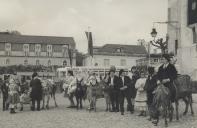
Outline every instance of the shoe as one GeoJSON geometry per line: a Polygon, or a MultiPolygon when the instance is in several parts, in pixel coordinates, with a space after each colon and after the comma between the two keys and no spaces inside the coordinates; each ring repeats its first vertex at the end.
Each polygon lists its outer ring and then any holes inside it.
{"type": "Polygon", "coordinates": [[[11,114],[15,114],[16,113],[14,109],[12,107],[10,111],[11,114]]]}
{"type": "Polygon", "coordinates": [[[23,111],[23,107],[21,107],[20,111],[23,111]]]}
{"type": "Polygon", "coordinates": [[[110,112],[115,112],[115,110],[111,110],[110,112]]]}
{"type": "Polygon", "coordinates": [[[144,115],[142,111],[138,116],[143,116],[144,115]]]}
{"type": "Polygon", "coordinates": [[[121,115],[124,115],[124,112],[121,112],[121,115]]]}

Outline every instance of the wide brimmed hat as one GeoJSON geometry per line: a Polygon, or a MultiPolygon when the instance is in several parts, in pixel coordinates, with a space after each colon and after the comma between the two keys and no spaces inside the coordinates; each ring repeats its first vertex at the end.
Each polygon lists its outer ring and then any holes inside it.
{"type": "Polygon", "coordinates": [[[124,69],[121,69],[119,72],[119,77],[124,71],[125,73],[124,69]]]}
{"type": "Polygon", "coordinates": [[[37,75],[38,77],[38,73],[36,72],[35,72],[32,74],[32,78],[36,77],[37,75]]]}
{"type": "Polygon", "coordinates": [[[168,61],[170,61],[170,57],[171,58],[169,54],[163,54],[162,56],[168,61]]]}

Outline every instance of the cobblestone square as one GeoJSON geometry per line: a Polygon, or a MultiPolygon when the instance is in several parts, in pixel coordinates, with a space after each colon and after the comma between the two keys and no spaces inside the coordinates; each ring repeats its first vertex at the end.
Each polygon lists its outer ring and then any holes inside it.
{"type": "MultiPolygon", "coordinates": [[[[154,128],[153,124],[147,120],[148,117],[137,117],[138,112],[136,112],[132,115],[129,113],[125,113],[125,115],[121,117],[120,113],[115,113],[105,112],[105,103],[104,99],[99,99],[97,103],[97,112],[90,112],[86,110],[88,102],[85,100],[85,108],[81,110],[72,109],[66,108],[69,104],[68,99],[63,97],[63,94],[57,94],[57,100],[59,107],[55,109],[52,99],[50,102],[50,109],[48,110],[37,111],[33,112],[29,110],[29,105],[25,105],[24,111],[22,112],[17,111],[17,114],[11,115],[8,111],[2,112],[2,105],[0,106],[1,111],[0,112],[0,128],[56,128],[154,128]]],[[[184,104],[181,101],[180,106],[180,121],[173,120],[173,122],[169,124],[169,128],[195,128],[197,125],[197,118],[195,115],[193,118],[189,112],[187,116],[182,116],[184,104]]],[[[164,122],[162,119],[159,124],[158,128],[164,127],[164,122]]],[[[195,103],[193,105],[196,114],[197,112],[197,104],[195,103]]],[[[194,96],[194,102],[197,101],[196,96],[194,96]]],[[[0,103],[2,103],[2,99],[0,99],[0,103]]]]}

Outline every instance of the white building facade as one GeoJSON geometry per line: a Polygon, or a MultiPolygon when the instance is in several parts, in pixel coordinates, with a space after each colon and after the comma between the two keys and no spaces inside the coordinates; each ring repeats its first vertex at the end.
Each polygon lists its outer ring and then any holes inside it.
{"type": "MultiPolygon", "coordinates": [[[[180,67],[180,73],[183,74],[187,74],[191,76],[196,78],[197,74],[197,22],[196,23],[188,24],[189,16],[189,8],[191,7],[190,11],[191,11],[197,15],[197,0],[168,0],[168,21],[175,21],[178,23],[169,23],[168,26],[169,42],[168,47],[168,51],[175,54],[177,58],[177,63],[180,67]],[[188,6],[190,2],[191,6],[188,6]]],[[[196,15],[195,18],[193,16],[192,18],[197,21],[196,19],[196,15]]]]}
{"type": "Polygon", "coordinates": [[[122,66],[129,67],[136,66],[136,60],[146,57],[147,53],[145,47],[138,45],[125,45],[111,44],[107,44],[101,47],[94,47],[93,52],[94,53],[93,57],[89,55],[86,55],[84,59],[84,66],[98,66],[108,67],[113,65],[114,66],[122,66]]]}
{"type": "Polygon", "coordinates": [[[14,35],[6,33],[0,33],[0,66],[21,65],[38,65],[51,66],[55,65],[60,66],[64,64],[68,66],[70,66],[70,61],[71,59],[69,58],[68,49],[72,49],[73,52],[72,63],[74,67],[76,64],[75,43],[73,38],[71,37],[62,37],[42,36],[36,36],[18,35],[14,35]]]}

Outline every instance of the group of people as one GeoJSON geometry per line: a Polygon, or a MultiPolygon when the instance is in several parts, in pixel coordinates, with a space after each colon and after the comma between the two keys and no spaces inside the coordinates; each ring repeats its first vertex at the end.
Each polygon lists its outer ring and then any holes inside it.
{"type": "MultiPolygon", "coordinates": [[[[148,67],[148,73],[146,74],[140,73],[137,68],[138,67],[132,66],[130,74],[126,74],[126,73],[122,68],[116,75],[116,70],[115,68],[111,68],[109,72],[104,76],[99,77],[99,81],[95,73],[91,72],[89,73],[87,79],[86,77],[86,81],[83,82],[84,85],[91,86],[99,86],[100,81],[105,81],[103,82],[107,85],[104,87],[104,92],[107,92],[109,97],[106,102],[110,101],[111,105],[108,107],[106,107],[106,111],[110,110],[110,112],[120,112],[122,116],[123,115],[125,110],[124,111],[125,98],[127,102],[127,111],[130,111],[131,114],[134,113],[135,108],[140,110],[139,116],[146,116],[146,111],[152,109],[150,108],[154,106],[154,92],[159,84],[162,84],[169,89],[172,102],[174,102],[176,94],[175,88],[172,82],[176,79],[177,75],[177,71],[174,65],[174,61],[169,54],[163,54],[164,62],[158,69],[156,72],[154,67],[148,67]]],[[[76,77],[73,75],[73,71],[68,71],[68,79],[67,83],[63,86],[66,91],[67,89],[67,93],[70,101],[70,105],[69,108],[75,107],[74,100],[73,102],[74,92],[76,88],[76,77]]],[[[92,109],[90,104],[90,109],[92,109]]],[[[84,78],[79,78],[82,79],[84,78]]]]}
{"type": "MultiPolygon", "coordinates": [[[[88,74],[78,75],[82,73],[79,73],[75,77],[72,70],[68,71],[66,80],[63,85],[63,88],[67,94],[70,102],[69,108],[75,107],[75,104],[73,98],[75,96],[75,92],[77,88],[77,82],[80,82],[81,86],[85,85],[88,87],[99,86],[99,83],[103,82],[105,85],[103,88],[104,92],[106,93],[108,97],[106,102],[111,104],[106,109],[106,111],[115,112],[119,112],[124,115],[125,108],[124,110],[125,98],[127,102],[127,111],[130,111],[131,114],[134,113],[135,108],[139,108],[140,112],[139,116],[146,116],[146,111],[151,109],[152,106],[154,106],[154,92],[158,85],[162,84],[169,89],[172,102],[175,100],[176,92],[173,83],[177,76],[177,71],[171,58],[167,53],[163,55],[164,60],[164,64],[159,67],[157,73],[153,67],[148,67],[148,74],[144,74],[139,72],[135,66],[132,67],[130,74],[126,74],[126,73],[122,68],[116,75],[116,70],[113,66],[108,73],[104,76],[100,76],[99,79],[93,71],[88,74]]],[[[16,104],[19,103],[20,99],[19,97],[23,94],[29,94],[31,99],[31,109],[32,111],[36,110],[40,111],[40,102],[43,96],[43,89],[42,82],[39,77],[37,73],[33,73],[32,79],[29,83],[23,79],[21,84],[12,76],[10,76],[6,79],[4,81],[0,80],[1,86],[1,90],[3,97],[3,111],[10,109],[10,113],[15,113],[16,104]],[[37,108],[35,107],[35,103],[37,103],[37,108]]],[[[86,91],[92,91],[87,89],[86,91]]],[[[90,103],[90,109],[92,109],[90,103]]],[[[23,108],[20,109],[23,110],[23,108]]]]}
{"type": "Polygon", "coordinates": [[[9,75],[2,80],[2,79],[0,80],[1,86],[1,90],[3,98],[3,111],[5,111],[9,109],[11,114],[16,113],[15,109],[17,108],[17,104],[19,103],[21,104],[20,111],[23,111],[23,104],[29,102],[28,104],[30,104],[31,108],[32,111],[36,111],[34,110],[40,111],[40,103],[43,97],[43,81],[38,77],[38,73],[34,72],[31,80],[25,80],[23,77],[21,81],[20,82],[19,78],[16,78],[16,75],[9,75]],[[37,109],[35,106],[36,102],[37,104],[37,109]]]}

